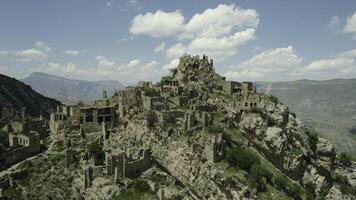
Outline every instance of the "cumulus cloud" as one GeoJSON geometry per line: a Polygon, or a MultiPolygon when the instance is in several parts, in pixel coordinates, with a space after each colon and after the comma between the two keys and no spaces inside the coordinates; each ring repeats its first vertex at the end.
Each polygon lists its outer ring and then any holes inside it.
{"type": "Polygon", "coordinates": [[[130,33],[135,35],[144,34],[148,35],[152,37],[164,37],[171,36],[182,30],[183,26],[184,18],[179,10],[172,12],[166,12],[159,10],[154,13],[149,12],[143,15],[141,14],[137,15],[133,20],[130,29],[129,28],[130,33]]]}
{"type": "Polygon", "coordinates": [[[243,62],[235,66],[233,66],[224,74],[228,79],[247,81],[275,80],[298,79],[305,78],[322,79],[341,78],[339,77],[348,78],[356,75],[356,48],[330,57],[312,61],[309,63],[302,63],[303,59],[297,55],[293,47],[290,46],[285,48],[278,48],[262,52],[243,62]]]}
{"type": "Polygon", "coordinates": [[[208,9],[201,13],[195,14],[189,21],[185,26],[184,30],[185,34],[194,34],[201,37],[219,37],[228,34],[237,30],[245,29],[245,27],[249,27],[256,28],[259,22],[258,14],[255,10],[251,9],[243,9],[233,4],[231,5],[226,5],[222,4],[213,9],[208,9]]]}
{"type": "Polygon", "coordinates": [[[181,56],[185,53],[187,52],[187,47],[180,43],[178,43],[172,46],[168,49],[167,48],[166,55],[169,58],[177,58],[181,56]]]}
{"type": "Polygon", "coordinates": [[[237,32],[233,35],[219,38],[211,37],[199,37],[192,40],[188,46],[187,52],[194,54],[206,54],[213,57],[217,61],[233,55],[236,53],[236,48],[241,45],[255,38],[254,34],[256,30],[249,28],[243,31],[237,32]]]}
{"type": "Polygon", "coordinates": [[[47,55],[44,51],[36,49],[30,48],[32,49],[21,50],[16,52],[15,55],[24,59],[28,61],[29,60],[41,60],[47,57],[47,55]]]}
{"type": "Polygon", "coordinates": [[[236,66],[230,67],[233,68],[229,70],[224,74],[227,78],[234,79],[250,81],[253,80],[258,80],[270,74],[281,73],[287,73],[292,71],[300,66],[303,58],[298,57],[293,47],[289,46],[285,48],[278,48],[271,50],[265,51],[259,54],[258,54],[236,66]]]}
{"type": "Polygon", "coordinates": [[[140,14],[133,19],[130,31],[133,34],[141,34],[153,37],[161,37],[174,36],[177,40],[181,41],[168,48],[166,54],[167,58],[176,58],[180,56],[184,53],[199,54],[207,54],[212,57],[217,61],[222,60],[235,54],[237,47],[255,38],[255,31],[259,23],[259,16],[256,10],[250,9],[243,9],[233,4],[229,5],[222,4],[214,8],[196,14],[185,23],[185,18],[180,11],[170,12],[159,11],[152,13],[140,14]],[[177,49],[177,53],[172,51],[177,49]]]}
{"type": "Polygon", "coordinates": [[[177,67],[179,63],[179,58],[174,58],[176,59],[172,59],[169,64],[163,66],[163,68],[164,72],[168,72],[169,70],[177,67]]]}
{"type": "Polygon", "coordinates": [[[343,28],[343,32],[345,33],[349,33],[351,34],[353,39],[356,39],[356,10],[352,15],[347,18],[345,27],[343,28]]]}
{"type": "Polygon", "coordinates": [[[42,41],[36,41],[35,44],[35,48],[40,50],[46,53],[47,53],[51,52],[51,48],[50,48],[42,41]]]}
{"type": "Polygon", "coordinates": [[[337,71],[344,73],[347,73],[353,71],[353,70],[356,66],[355,65],[355,59],[353,58],[333,58],[329,59],[323,59],[311,62],[311,63],[306,66],[302,69],[302,72],[307,72],[324,73],[338,72],[337,71]]]}
{"type": "Polygon", "coordinates": [[[165,49],[165,44],[163,41],[161,44],[156,47],[155,46],[154,52],[159,53],[159,52],[163,52],[165,49]]]}
{"type": "Polygon", "coordinates": [[[38,61],[42,61],[46,59],[48,57],[48,53],[52,52],[51,51],[51,47],[50,49],[45,43],[41,41],[36,41],[33,48],[31,48],[23,50],[8,50],[0,51],[0,55],[4,56],[8,56],[8,55],[17,57],[18,59],[19,57],[19,61],[26,62],[38,61]]]}
{"type": "Polygon", "coordinates": [[[79,50],[67,50],[63,51],[63,54],[73,56],[77,56],[81,53],[80,52],[79,50]]]}

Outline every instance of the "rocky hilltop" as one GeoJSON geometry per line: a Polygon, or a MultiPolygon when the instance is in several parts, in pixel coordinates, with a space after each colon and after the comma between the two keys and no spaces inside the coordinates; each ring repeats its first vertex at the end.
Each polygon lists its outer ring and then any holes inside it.
{"type": "Polygon", "coordinates": [[[51,115],[50,127],[51,135],[46,142],[48,150],[44,153],[22,163],[17,167],[2,173],[4,179],[12,180],[13,184],[3,190],[3,196],[19,199],[182,199],[356,199],[355,165],[344,155],[338,158],[332,144],[321,138],[306,126],[289,110],[288,106],[281,104],[276,97],[257,93],[251,82],[239,82],[229,81],[215,72],[213,62],[206,57],[184,55],[177,68],[173,69],[171,75],[164,77],[158,84],[142,81],[135,87],[129,87],[109,99],[105,94],[103,99],[86,106],[60,106],[51,115]],[[16,174],[22,174],[20,178],[16,174]]]}
{"type": "Polygon", "coordinates": [[[35,90],[43,95],[57,99],[66,104],[77,104],[80,100],[88,103],[100,99],[102,96],[102,91],[106,90],[108,95],[112,95],[115,91],[125,88],[120,82],[112,80],[104,81],[90,81],[69,79],[62,77],[39,72],[34,72],[28,77],[23,79],[22,81],[31,86],[35,90]]]}
{"type": "Polygon", "coordinates": [[[56,106],[61,104],[61,102],[51,98],[46,97],[36,92],[29,86],[13,78],[8,77],[0,74],[0,119],[7,119],[15,117],[24,107],[29,116],[35,117],[39,117],[41,114],[49,119],[49,115],[52,108],[56,108],[56,106]]]}

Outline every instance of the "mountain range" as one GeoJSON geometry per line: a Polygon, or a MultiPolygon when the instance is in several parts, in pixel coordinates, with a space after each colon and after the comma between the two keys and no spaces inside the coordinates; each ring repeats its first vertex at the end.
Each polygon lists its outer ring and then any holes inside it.
{"type": "Polygon", "coordinates": [[[116,91],[124,88],[123,84],[119,82],[114,80],[96,81],[76,80],[48,74],[39,72],[34,72],[28,77],[20,80],[29,85],[35,90],[40,93],[46,96],[57,99],[66,104],[75,104],[81,101],[88,103],[102,98],[103,91],[106,90],[109,96],[113,94],[116,91]]]}

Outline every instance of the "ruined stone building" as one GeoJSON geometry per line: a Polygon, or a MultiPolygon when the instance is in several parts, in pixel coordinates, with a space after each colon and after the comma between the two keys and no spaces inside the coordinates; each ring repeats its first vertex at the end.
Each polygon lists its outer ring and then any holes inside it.
{"type": "Polygon", "coordinates": [[[45,136],[47,132],[47,128],[44,120],[26,118],[24,111],[21,120],[12,121],[6,125],[2,130],[4,136],[2,141],[0,141],[4,152],[0,156],[0,168],[4,168],[12,165],[34,155],[38,154],[41,150],[41,138],[45,136]]]}

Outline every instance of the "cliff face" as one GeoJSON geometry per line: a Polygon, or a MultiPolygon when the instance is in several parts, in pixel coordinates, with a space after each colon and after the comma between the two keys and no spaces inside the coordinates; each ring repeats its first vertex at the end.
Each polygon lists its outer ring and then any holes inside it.
{"type": "Polygon", "coordinates": [[[32,87],[36,91],[46,96],[57,99],[66,104],[75,104],[79,101],[90,102],[103,98],[102,97],[103,90],[106,90],[109,96],[110,96],[116,91],[123,89],[123,85],[117,81],[89,81],[69,79],[63,77],[51,75],[45,73],[35,72],[28,77],[22,80],[24,82],[32,87]]]}
{"type": "Polygon", "coordinates": [[[3,107],[3,109],[7,108],[11,108],[17,111],[21,111],[22,108],[26,108],[26,113],[31,116],[37,117],[41,114],[45,117],[49,117],[49,113],[50,113],[52,109],[61,104],[61,102],[51,98],[46,97],[36,92],[29,86],[13,78],[8,77],[0,74],[0,103],[3,107]]]}

